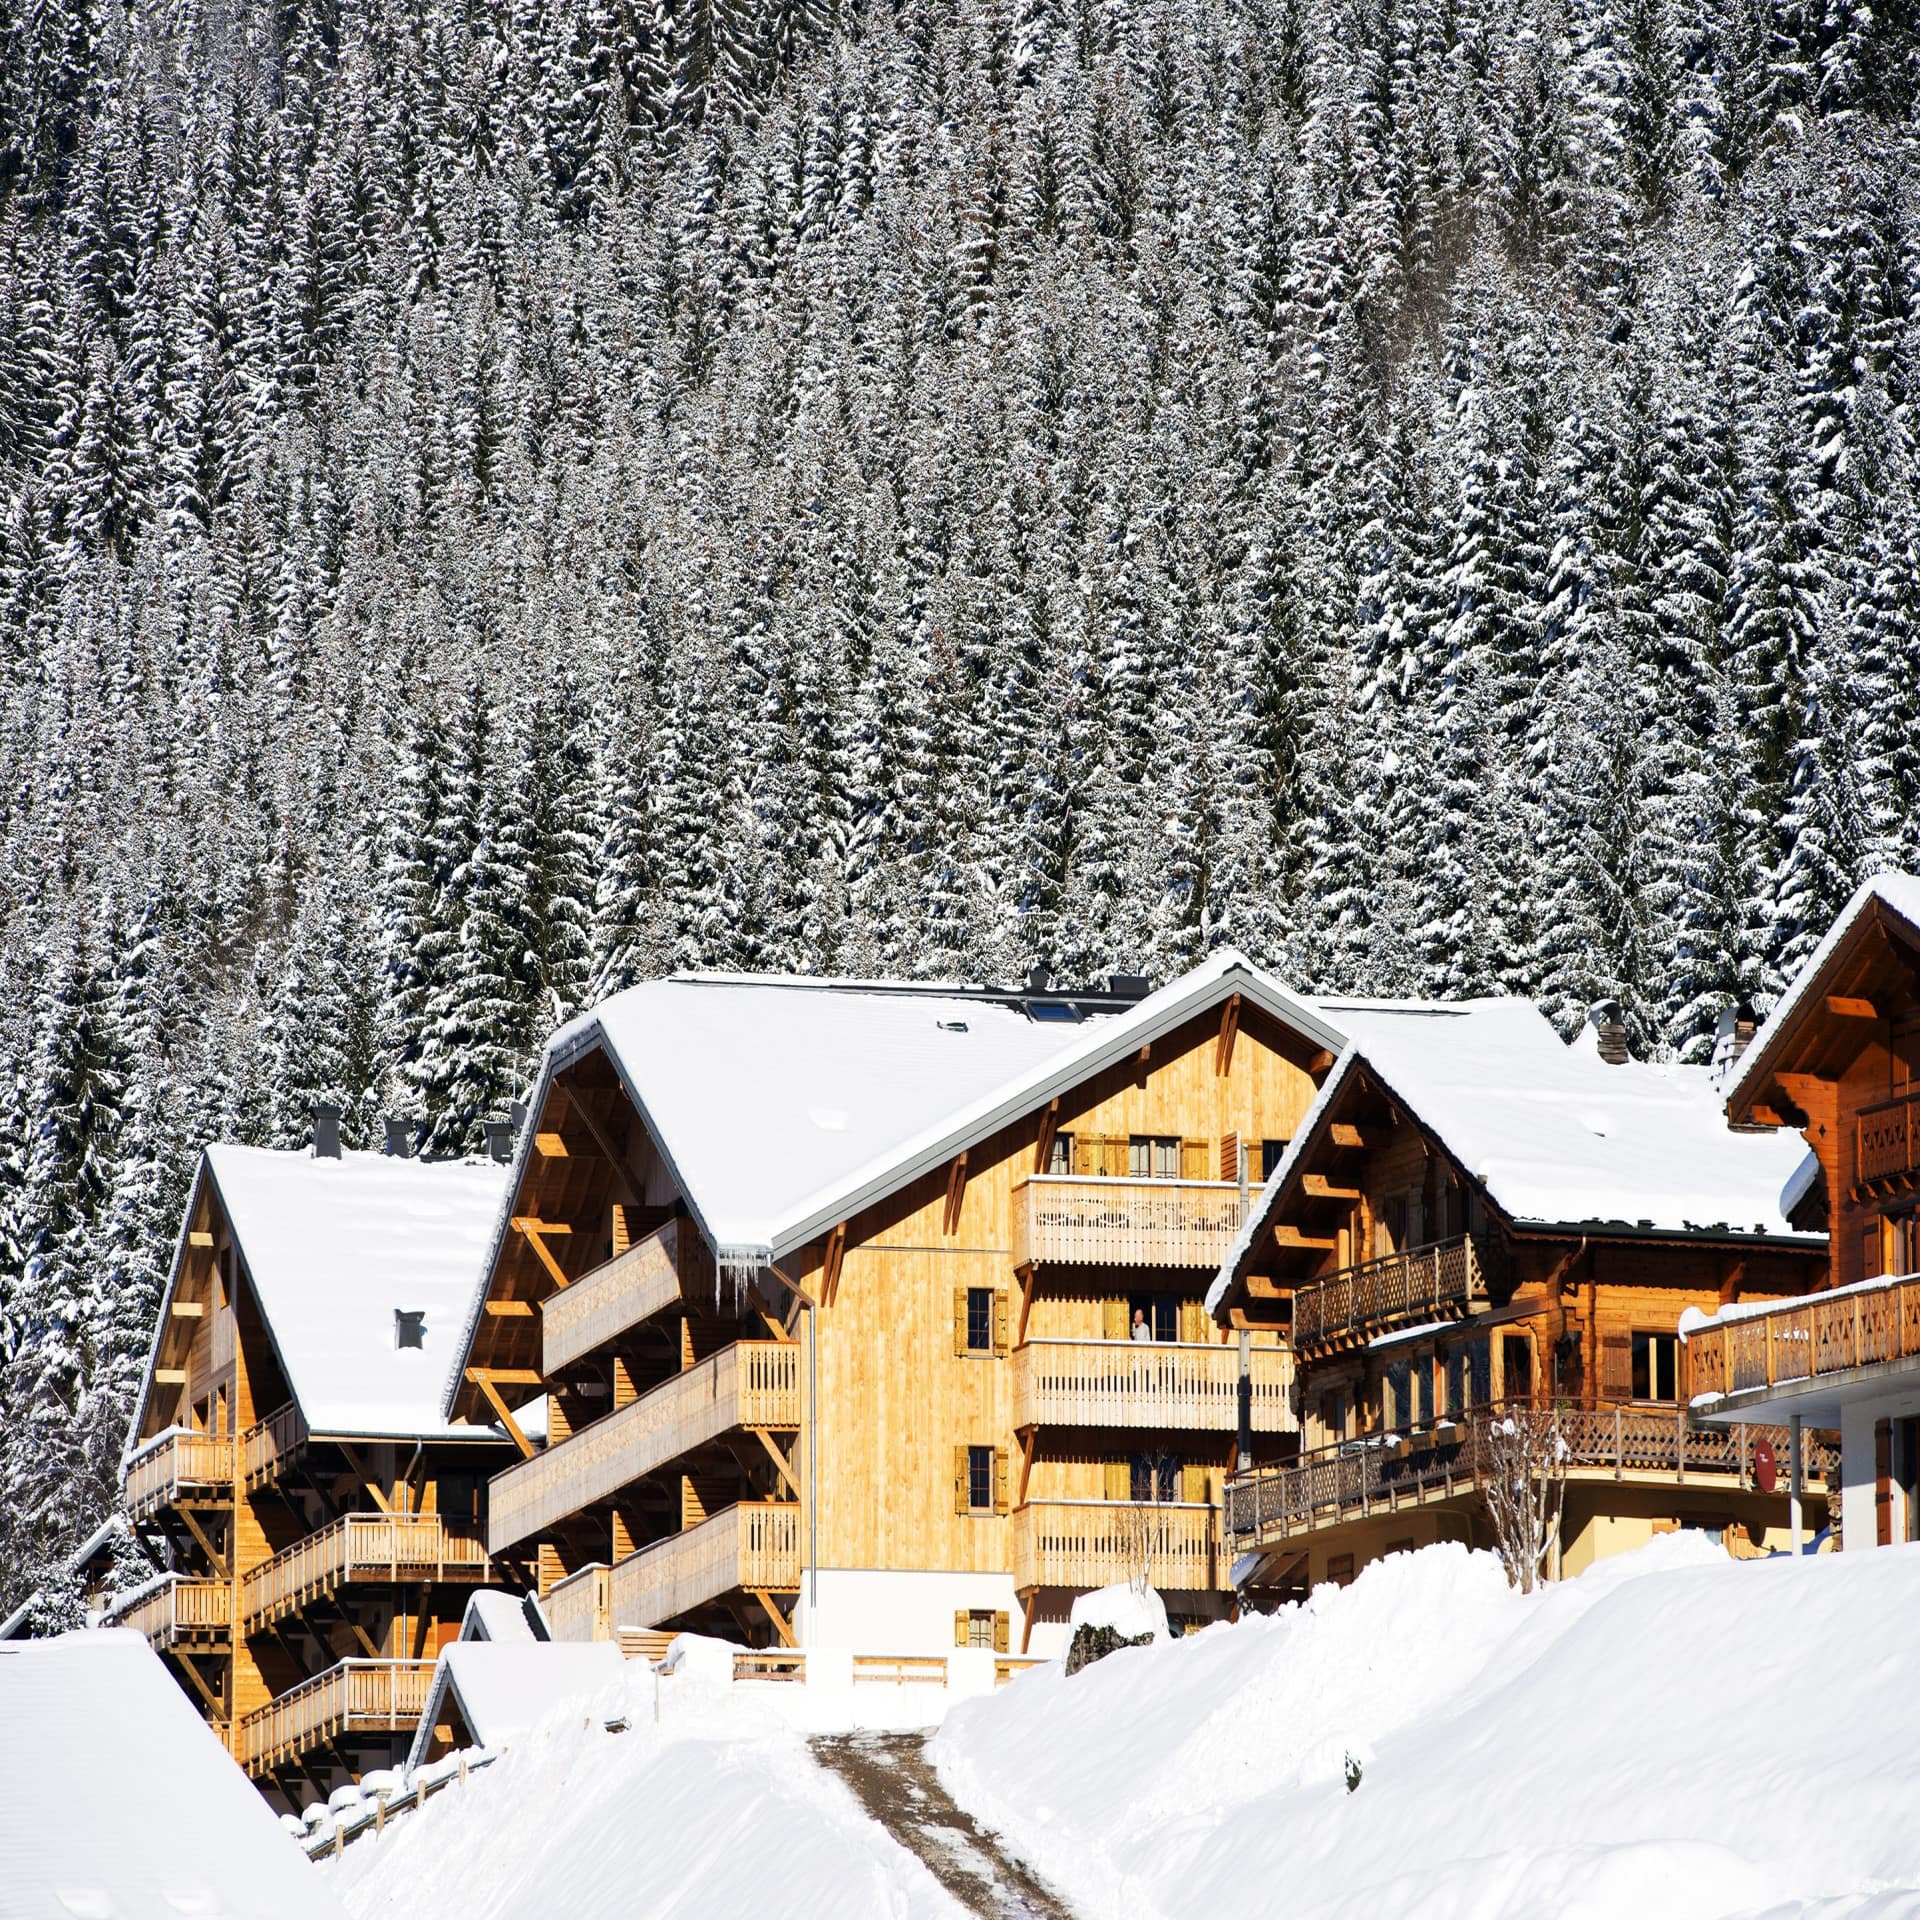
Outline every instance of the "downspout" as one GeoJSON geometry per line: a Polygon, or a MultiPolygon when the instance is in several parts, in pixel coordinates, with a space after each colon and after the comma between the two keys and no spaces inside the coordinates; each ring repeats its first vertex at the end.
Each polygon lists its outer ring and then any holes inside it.
{"type": "Polygon", "coordinates": [[[814,1302],[807,1302],[808,1351],[808,1539],[809,1607],[811,1613],[818,1609],[818,1559],[817,1536],[818,1479],[817,1416],[817,1351],[814,1302]]]}

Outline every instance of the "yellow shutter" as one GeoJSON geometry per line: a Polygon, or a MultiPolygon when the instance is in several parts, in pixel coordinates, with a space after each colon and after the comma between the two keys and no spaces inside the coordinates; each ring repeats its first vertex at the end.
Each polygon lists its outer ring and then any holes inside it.
{"type": "Polygon", "coordinates": [[[1072,1171],[1076,1176],[1097,1176],[1102,1170],[1102,1143],[1099,1136],[1077,1133],[1072,1136],[1072,1171]]]}
{"type": "Polygon", "coordinates": [[[1105,1498],[1110,1501],[1128,1501],[1131,1497],[1131,1467],[1127,1459],[1109,1460],[1104,1463],[1105,1485],[1105,1498]]]}
{"type": "Polygon", "coordinates": [[[1103,1143],[1104,1151],[1103,1160],[1105,1176],[1112,1178],[1125,1178],[1129,1175],[1131,1143],[1128,1135],[1107,1136],[1103,1143]]]}
{"type": "Polygon", "coordinates": [[[1221,1138],[1218,1169],[1218,1178],[1225,1182],[1237,1182],[1240,1175],[1241,1144],[1237,1132],[1229,1132],[1221,1138]]]}
{"type": "Polygon", "coordinates": [[[1207,1504],[1210,1498],[1208,1469],[1204,1464],[1188,1463],[1182,1468],[1183,1500],[1193,1504],[1207,1504]]]}
{"type": "Polygon", "coordinates": [[[994,1651],[998,1654],[1007,1654],[1010,1649],[1010,1615],[1004,1611],[998,1611],[994,1614],[993,1627],[993,1637],[994,1651]]]}
{"type": "Polygon", "coordinates": [[[995,1448],[993,1456],[993,1506],[996,1514],[1005,1514],[1008,1510],[1008,1454],[1005,1448],[995,1448]]]}
{"type": "Polygon", "coordinates": [[[969,1644],[969,1615],[967,1609],[956,1609],[954,1616],[954,1646],[965,1647],[969,1644]]]}
{"type": "Polygon", "coordinates": [[[1213,1325],[1202,1298],[1182,1298],[1179,1303],[1179,1336],[1182,1342],[1198,1344],[1210,1341],[1213,1325]]]}
{"type": "Polygon", "coordinates": [[[994,1349],[997,1354],[1006,1355],[1009,1345],[1009,1301],[1007,1289],[996,1289],[993,1295],[993,1315],[992,1320],[994,1349]]]}
{"type": "Polygon", "coordinates": [[[1103,1337],[1109,1340],[1126,1340],[1129,1335],[1128,1312],[1127,1301],[1123,1298],[1106,1298],[1102,1302],[1103,1337]]]}
{"type": "Polygon", "coordinates": [[[954,1448],[954,1509],[957,1515],[970,1512],[969,1461],[969,1450],[964,1444],[954,1448]]]}
{"type": "Polygon", "coordinates": [[[1182,1178],[1187,1180],[1204,1181],[1210,1176],[1208,1145],[1207,1140],[1188,1138],[1181,1141],[1181,1160],[1182,1178]]]}
{"type": "Polygon", "coordinates": [[[953,1350],[956,1356],[964,1356],[968,1350],[967,1300],[968,1290],[963,1285],[952,1288],[953,1298],[953,1350]]]}

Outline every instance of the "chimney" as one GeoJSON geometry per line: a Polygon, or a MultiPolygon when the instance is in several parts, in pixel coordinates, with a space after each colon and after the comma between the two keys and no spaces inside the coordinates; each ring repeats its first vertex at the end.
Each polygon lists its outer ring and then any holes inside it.
{"type": "Polygon", "coordinates": [[[310,1109],[313,1126],[312,1157],[338,1160],[341,1156],[340,1109],[336,1104],[314,1103],[310,1109]]]}
{"type": "Polygon", "coordinates": [[[488,1156],[495,1163],[506,1164],[512,1160],[515,1131],[513,1124],[510,1120],[492,1120],[485,1123],[485,1132],[488,1156]]]}
{"type": "Polygon", "coordinates": [[[1151,990],[1151,984],[1146,976],[1126,973],[1114,973],[1108,976],[1108,993],[1111,998],[1129,1001],[1137,1001],[1146,998],[1151,990]]]}
{"type": "Polygon", "coordinates": [[[385,1119],[385,1151],[388,1156],[400,1159],[410,1158],[412,1153],[411,1125],[402,1117],[387,1115],[385,1119]]]}
{"type": "Polygon", "coordinates": [[[1625,1064],[1629,1059],[1624,1013],[1619,1000],[1610,998],[1597,1001],[1590,1007],[1588,1018],[1595,1031],[1600,1059],[1610,1065],[1625,1064]]]}
{"type": "Polygon", "coordinates": [[[508,1118],[513,1138],[517,1139],[526,1125],[529,1109],[525,1102],[516,1100],[510,1104],[508,1118]]]}
{"type": "Polygon", "coordinates": [[[423,1349],[426,1315],[424,1310],[404,1310],[395,1308],[394,1313],[394,1329],[395,1349],[423,1349]]]}
{"type": "Polygon", "coordinates": [[[1724,1008],[1716,1025],[1710,1063],[1715,1070],[1725,1071],[1741,1058],[1750,1043],[1757,1028],[1757,1019],[1751,1008],[1744,1003],[1737,1003],[1724,1008]]]}
{"type": "Polygon", "coordinates": [[[1025,976],[1025,991],[1030,994],[1045,994],[1049,989],[1052,977],[1050,966],[1045,960],[1039,960],[1030,966],[1025,976]]]}

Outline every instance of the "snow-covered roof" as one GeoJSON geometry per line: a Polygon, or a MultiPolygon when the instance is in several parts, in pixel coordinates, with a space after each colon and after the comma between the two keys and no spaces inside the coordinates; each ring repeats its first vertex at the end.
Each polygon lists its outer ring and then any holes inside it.
{"type": "Polygon", "coordinates": [[[1818,1248],[1825,1236],[1798,1232],[1787,1219],[1782,1200],[1806,1152],[1798,1138],[1730,1130],[1708,1067],[1634,1061],[1611,1065],[1600,1059],[1591,1027],[1568,1046],[1533,1004],[1514,998],[1450,1003],[1325,1002],[1324,1009],[1352,1038],[1250,1214],[1207,1297],[1216,1308],[1343,1087],[1364,1068],[1427,1128],[1515,1226],[1781,1238],[1818,1248]]]}
{"type": "Polygon", "coordinates": [[[343,1436],[476,1439],[492,1434],[488,1427],[448,1427],[439,1410],[440,1391],[500,1203],[506,1169],[489,1161],[425,1162],[371,1153],[345,1153],[339,1159],[220,1143],[207,1149],[201,1166],[228,1220],[276,1353],[310,1432],[343,1436]],[[396,1341],[395,1310],[425,1313],[422,1346],[401,1348],[396,1341]]]}
{"type": "Polygon", "coordinates": [[[1791,1029],[1835,953],[1846,943],[1867,911],[1878,904],[1907,922],[1920,942],[1920,876],[1891,870],[1873,876],[1861,883],[1756,1033],[1723,1088],[1729,1109],[1755,1097],[1763,1082],[1774,1042],[1791,1029]]]}
{"type": "Polygon", "coordinates": [[[408,1764],[423,1764],[436,1728],[452,1701],[476,1742],[488,1748],[505,1747],[569,1699],[598,1696],[621,1686],[626,1664],[615,1641],[567,1642],[464,1640],[447,1645],[440,1654],[429,1699],[421,1717],[408,1764]]]}
{"type": "Polygon", "coordinates": [[[281,1830],[275,1816],[141,1636],[128,1630],[95,1630],[0,1647],[0,1886],[0,1909],[21,1915],[222,1916],[222,1920],[343,1920],[334,1894],[281,1830]]]}
{"type": "Polygon", "coordinates": [[[465,1643],[478,1641],[515,1644],[530,1644],[545,1640],[544,1622],[538,1615],[538,1604],[531,1595],[520,1595],[496,1589],[478,1589],[470,1595],[463,1616],[460,1638],[465,1643]]]}

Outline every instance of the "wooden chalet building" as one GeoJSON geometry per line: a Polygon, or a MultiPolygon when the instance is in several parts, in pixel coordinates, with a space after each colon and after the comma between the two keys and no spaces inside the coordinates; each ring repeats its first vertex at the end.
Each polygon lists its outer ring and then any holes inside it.
{"type": "Polygon", "coordinates": [[[1797,1143],[1726,1130],[1709,1069],[1635,1063],[1605,1016],[1568,1047],[1529,1003],[1498,1000],[1447,1004],[1327,1003],[1325,1013],[1352,1036],[1229,1255],[1209,1299],[1222,1325],[1287,1337],[1299,1372],[1300,1457],[1236,1476],[1226,1491],[1226,1529],[1244,1584],[1274,1592],[1347,1578],[1381,1554],[1449,1538],[1489,1544],[1482,1508],[1487,1422],[1512,1405],[1557,1408],[1570,1454],[1558,1569],[1568,1573],[1677,1524],[1734,1530],[1732,1544],[1760,1545],[1787,1521],[1785,1499],[1758,1491],[1747,1439],[1693,1429],[1682,1392],[1676,1324],[1684,1309],[1800,1292],[1824,1266],[1825,1236],[1784,1216],[1781,1196],[1804,1156],[1797,1143]]]}
{"type": "MultiPolygon", "coordinates": [[[[605,1637],[617,1629],[698,1627],[764,1643],[933,1652],[959,1643],[1044,1651],[1061,1638],[1071,1597],[1148,1562],[1175,1615],[1211,1618],[1232,1604],[1218,1526],[1220,1491],[1236,1447],[1240,1357],[1204,1313],[1202,1296],[1241,1220],[1245,1189],[1291,1138],[1342,1038],[1317,1012],[1239,956],[1225,952],[1158,992],[1121,978],[1102,991],[999,990],[685,975],[618,994],[552,1039],[443,1412],[450,1422],[499,1420],[525,1457],[491,1481],[487,1545],[539,1587],[556,1638],[605,1637]]],[[[1269,1335],[1250,1357],[1252,1447],[1265,1460],[1291,1451],[1290,1355],[1269,1335]]]]}
{"type": "Polygon", "coordinates": [[[120,1597],[106,1622],[143,1632],[249,1774],[288,1811],[408,1751],[442,1642],[458,1635],[465,1600],[489,1572],[480,1512],[485,1479],[512,1450],[499,1428],[446,1422],[437,1409],[448,1359],[502,1195],[505,1169],[492,1163],[435,1164],[373,1154],[304,1154],[220,1145],[202,1155],[156,1332],[122,1480],[127,1512],[167,1571],[149,1586],[120,1597]]]}
{"type": "Polygon", "coordinates": [[[1690,1388],[1701,1420],[1741,1432],[1757,1423],[1838,1430],[1841,1438],[1841,1544],[1849,1550],[1920,1539],[1920,877],[1888,872],[1862,885],[1740,1059],[1728,1086],[1727,1115],[1734,1127],[1798,1131],[1812,1152],[1804,1212],[1830,1226],[1830,1259],[1817,1292],[1791,1302],[1727,1307],[1685,1328],[1690,1388]]]}

